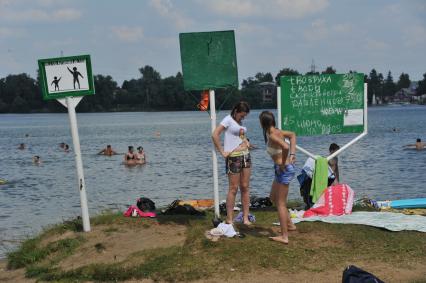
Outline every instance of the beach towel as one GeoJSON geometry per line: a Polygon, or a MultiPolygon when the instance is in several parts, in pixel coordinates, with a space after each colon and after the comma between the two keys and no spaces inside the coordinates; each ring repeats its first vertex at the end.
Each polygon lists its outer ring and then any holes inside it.
{"type": "Polygon", "coordinates": [[[311,185],[310,196],[312,196],[312,200],[315,204],[318,199],[324,190],[327,186],[328,178],[328,162],[326,158],[325,157],[317,156],[317,158],[315,162],[315,167],[312,181],[311,185]]]}
{"type": "Polygon", "coordinates": [[[348,185],[344,184],[339,184],[337,185],[328,187],[324,190],[322,194],[312,208],[311,208],[305,212],[303,217],[322,216],[338,215],[351,214],[354,200],[354,192],[348,185]]]}
{"type": "MultiPolygon", "coordinates": [[[[334,216],[324,217],[316,216],[305,218],[293,218],[292,220],[294,224],[304,221],[319,221],[327,223],[352,224],[356,224],[367,225],[386,229],[392,231],[398,231],[409,230],[422,232],[426,232],[426,217],[418,215],[406,215],[401,213],[385,212],[370,212],[358,211],[348,215],[334,216]]],[[[279,223],[274,223],[274,225],[279,225],[279,223]]]]}

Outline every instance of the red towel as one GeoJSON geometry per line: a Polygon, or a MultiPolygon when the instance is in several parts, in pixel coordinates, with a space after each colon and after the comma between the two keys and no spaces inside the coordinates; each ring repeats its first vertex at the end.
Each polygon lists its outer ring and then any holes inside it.
{"type": "Polygon", "coordinates": [[[328,216],[333,215],[335,216],[347,214],[351,214],[354,198],[354,192],[348,185],[344,184],[339,184],[337,185],[328,187],[324,191],[313,207],[308,210],[304,213],[303,217],[320,216],[328,216]]]}

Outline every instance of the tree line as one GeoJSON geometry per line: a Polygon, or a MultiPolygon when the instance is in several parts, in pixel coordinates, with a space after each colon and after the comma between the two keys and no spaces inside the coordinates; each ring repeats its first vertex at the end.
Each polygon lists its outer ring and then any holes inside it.
{"type": "MultiPolygon", "coordinates": [[[[82,112],[145,111],[163,111],[196,110],[202,93],[185,91],[183,85],[183,75],[179,72],[174,76],[162,78],[159,72],[151,66],[147,65],[139,69],[140,77],[136,79],[125,80],[121,86],[108,75],[95,75],[94,80],[96,95],[86,97],[78,104],[77,111],[82,112]]],[[[22,74],[12,74],[0,79],[0,113],[64,112],[67,110],[55,100],[43,101],[40,86],[39,75],[36,80],[23,72],[22,74]]],[[[290,68],[282,68],[275,77],[270,73],[257,73],[254,77],[250,77],[243,80],[240,89],[234,87],[216,90],[216,105],[218,109],[229,109],[237,102],[241,100],[247,101],[253,109],[276,108],[276,95],[271,102],[264,102],[259,87],[260,83],[266,82],[279,84],[279,78],[284,75],[302,75],[298,71],[290,68]]],[[[397,90],[410,87],[411,82],[408,74],[402,73],[395,83],[390,70],[385,78],[382,74],[373,69],[365,77],[365,81],[368,85],[369,102],[373,94],[381,98],[393,96],[397,90]]],[[[426,72],[418,83],[417,95],[426,94],[426,72]]],[[[337,70],[330,66],[320,73],[325,74],[334,74],[337,70]]],[[[309,72],[305,75],[321,74],[318,72],[309,72]]]]}

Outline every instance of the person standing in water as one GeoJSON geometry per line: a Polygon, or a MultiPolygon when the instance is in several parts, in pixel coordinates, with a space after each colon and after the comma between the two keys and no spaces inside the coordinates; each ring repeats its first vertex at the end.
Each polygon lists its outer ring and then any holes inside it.
{"type": "Polygon", "coordinates": [[[406,147],[411,148],[415,148],[417,150],[421,150],[425,149],[426,145],[424,142],[422,142],[420,138],[417,138],[415,144],[410,144],[403,146],[406,147]]]}
{"type": "Polygon", "coordinates": [[[134,147],[132,146],[128,146],[128,151],[124,156],[124,164],[127,165],[136,165],[136,155],[134,153],[134,147]]]}
{"type": "Polygon", "coordinates": [[[67,68],[69,71],[73,76],[73,81],[74,89],[76,89],[76,88],[75,84],[77,83],[78,85],[78,89],[80,89],[79,75],[80,76],[82,77],[80,78],[84,78],[82,74],[78,71],[76,67],[75,68],[74,66],[72,71],[68,66],[67,68]]]}
{"type": "Polygon", "coordinates": [[[215,147],[225,159],[226,173],[228,176],[229,187],[226,202],[226,210],[227,212],[226,223],[233,224],[233,213],[236,195],[239,187],[241,193],[241,199],[243,210],[243,224],[250,225],[249,216],[249,207],[250,203],[249,188],[249,184],[251,172],[251,159],[246,138],[247,128],[241,125],[243,120],[247,115],[251,111],[247,102],[241,101],[234,106],[230,115],[227,115],[213,131],[212,138],[215,147]],[[224,146],[221,145],[220,136],[224,132],[224,146]]]}
{"type": "Polygon", "coordinates": [[[136,164],[141,165],[146,163],[146,155],[144,150],[142,146],[139,146],[137,149],[137,151],[135,155],[136,164]]]}
{"type": "Polygon", "coordinates": [[[270,237],[270,239],[284,244],[288,244],[288,230],[296,230],[296,226],[292,222],[287,207],[287,199],[290,181],[295,177],[295,168],[294,164],[296,159],[295,155],[296,149],[296,135],[292,132],[277,129],[275,119],[273,113],[268,111],[264,111],[259,115],[260,124],[263,130],[264,139],[266,144],[266,151],[270,156],[274,164],[274,171],[275,175],[270,194],[270,198],[271,200],[277,208],[281,230],[281,235],[273,237],[270,237]],[[285,142],[285,138],[290,139],[290,146],[285,142]]]}
{"type": "Polygon", "coordinates": [[[105,155],[110,156],[115,155],[118,153],[112,149],[111,145],[107,145],[107,147],[103,149],[99,152],[98,151],[98,155],[105,155]]]}

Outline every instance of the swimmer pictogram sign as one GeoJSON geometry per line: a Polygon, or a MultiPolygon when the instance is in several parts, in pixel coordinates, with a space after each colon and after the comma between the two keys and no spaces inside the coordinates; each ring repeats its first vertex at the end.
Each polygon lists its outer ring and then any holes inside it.
{"type": "Polygon", "coordinates": [[[78,56],[63,57],[43,59],[38,60],[40,76],[41,81],[40,82],[44,100],[55,99],[71,96],[79,96],[92,95],[95,93],[90,56],[91,55],[80,55],[78,56]]]}

